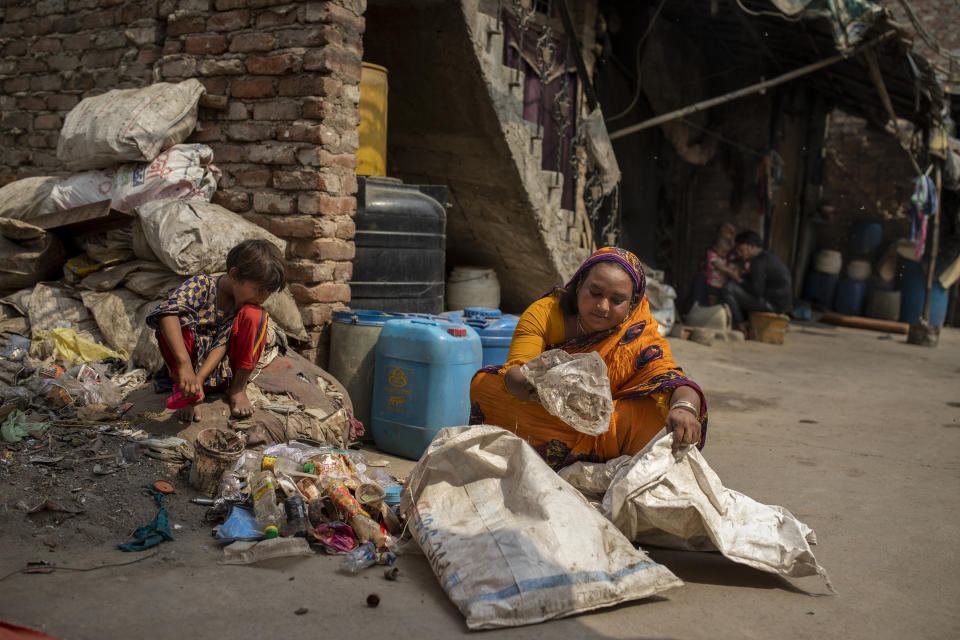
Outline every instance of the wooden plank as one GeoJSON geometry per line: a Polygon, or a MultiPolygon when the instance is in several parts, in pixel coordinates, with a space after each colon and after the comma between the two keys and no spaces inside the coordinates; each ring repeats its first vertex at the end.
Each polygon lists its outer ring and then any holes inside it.
{"type": "Polygon", "coordinates": [[[852,316],[831,312],[827,312],[821,317],[821,322],[847,327],[907,335],[910,328],[908,324],[899,322],[876,319],[857,316],[852,316]]]}

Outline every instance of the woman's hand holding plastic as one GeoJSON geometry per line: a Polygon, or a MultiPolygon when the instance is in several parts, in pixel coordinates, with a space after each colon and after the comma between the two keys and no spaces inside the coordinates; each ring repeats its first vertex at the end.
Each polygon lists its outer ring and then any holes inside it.
{"type": "Polygon", "coordinates": [[[672,449],[674,453],[677,453],[681,447],[699,443],[701,436],[701,424],[692,412],[682,408],[678,407],[672,409],[667,416],[665,424],[667,431],[673,433],[673,442],[672,449]]]}

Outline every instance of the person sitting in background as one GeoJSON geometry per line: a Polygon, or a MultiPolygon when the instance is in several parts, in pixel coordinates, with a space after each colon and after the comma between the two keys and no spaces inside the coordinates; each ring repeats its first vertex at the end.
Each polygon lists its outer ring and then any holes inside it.
{"type": "Polygon", "coordinates": [[[703,391],[674,363],[668,342],[661,336],[645,295],[646,282],[642,266],[635,255],[621,248],[605,247],[588,258],[564,287],[558,287],[528,307],[522,316],[513,335],[506,365],[483,367],[471,381],[471,424],[497,425],[524,438],[555,470],[579,460],[606,461],[621,455],[636,455],[663,427],[673,434],[674,449],[691,444],[704,445],[707,414],[703,391]],[[597,352],[606,364],[615,408],[608,431],[596,437],[580,433],[544,409],[532,385],[526,382],[519,366],[549,349],[561,349],[569,353],[597,352]]]}
{"type": "Polygon", "coordinates": [[[735,228],[730,222],[722,224],[719,229],[713,246],[708,249],[704,263],[703,272],[707,287],[708,305],[716,305],[721,301],[722,287],[729,279],[740,281],[740,271],[730,260],[731,254],[735,246],[735,228]]]}
{"type": "MultiPolygon", "coordinates": [[[[239,418],[251,416],[253,409],[246,393],[246,387],[265,347],[269,316],[262,306],[271,294],[282,289],[285,281],[285,264],[280,250],[268,240],[254,239],[241,242],[230,250],[226,259],[227,272],[220,276],[201,274],[191,277],[177,289],[146,318],[147,325],[155,330],[160,349],[171,376],[185,397],[202,400],[205,391],[227,390],[232,416],[239,418]]],[[[195,422],[201,418],[193,406],[180,410],[180,419],[195,422]]]]}
{"type": "Polygon", "coordinates": [[[788,269],[779,258],[762,248],[762,240],[755,231],[744,231],[736,236],[736,251],[741,258],[748,263],[748,272],[740,283],[730,280],[723,285],[721,297],[723,301],[730,309],[734,326],[746,334],[747,328],[746,314],[753,312],[764,312],[787,313],[792,309],[792,280],[788,269]]]}

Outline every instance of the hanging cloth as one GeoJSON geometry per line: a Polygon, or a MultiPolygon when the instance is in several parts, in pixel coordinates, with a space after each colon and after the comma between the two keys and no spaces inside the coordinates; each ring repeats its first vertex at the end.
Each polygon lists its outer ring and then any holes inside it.
{"type": "Polygon", "coordinates": [[[929,176],[921,175],[914,180],[914,192],[911,197],[909,211],[911,223],[911,241],[916,242],[916,260],[920,260],[924,254],[927,232],[928,218],[937,210],[937,198],[936,187],[929,176]]]}

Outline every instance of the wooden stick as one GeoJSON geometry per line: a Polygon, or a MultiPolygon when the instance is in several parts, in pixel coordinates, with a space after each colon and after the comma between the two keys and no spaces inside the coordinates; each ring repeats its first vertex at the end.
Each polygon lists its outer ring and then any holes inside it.
{"type": "Polygon", "coordinates": [[[821,322],[831,324],[853,328],[872,330],[890,333],[902,334],[906,335],[909,331],[909,325],[905,323],[857,316],[853,316],[845,315],[833,312],[827,312],[821,317],[821,322]]]}
{"type": "Polygon", "coordinates": [[[609,138],[612,140],[659,125],[744,97],[807,75],[845,60],[895,35],[896,31],[888,31],[870,42],[862,44],[845,54],[838,54],[829,58],[810,64],[767,81],[762,82],[664,114],[660,115],[637,124],[626,127],[611,133],[609,138]]]}
{"type": "Polygon", "coordinates": [[[929,265],[927,275],[925,303],[922,318],[922,323],[929,326],[932,288],[933,287],[935,270],[939,249],[939,229],[942,188],[942,177],[940,164],[936,163],[934,174],[934,180],[936,188],[937,204],[933,213],[933,224],[931,250],[929,256],[929,265]]]}

